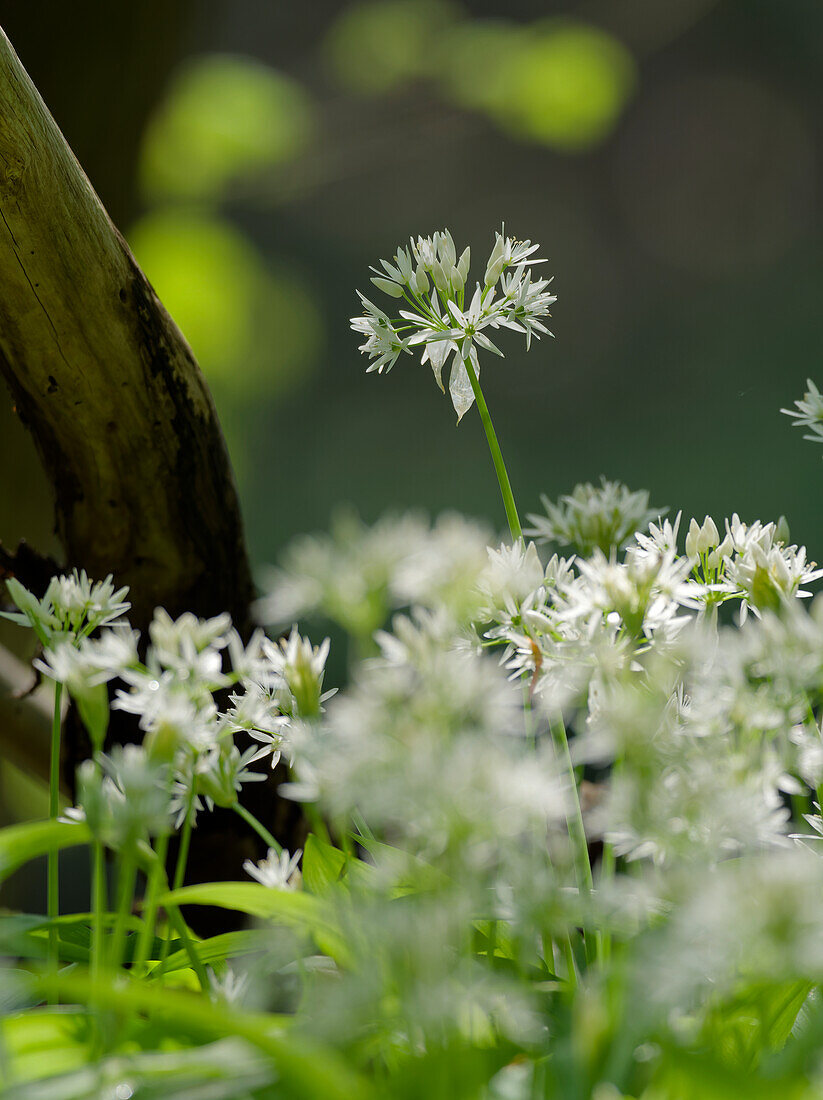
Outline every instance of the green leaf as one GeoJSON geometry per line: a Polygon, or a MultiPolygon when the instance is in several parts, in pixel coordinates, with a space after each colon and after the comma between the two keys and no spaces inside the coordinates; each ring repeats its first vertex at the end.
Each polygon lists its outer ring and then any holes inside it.
{"type": "Polygon", "coordinates": [[[311,833],[305,844],[302,867],[303,882],[311,894],[322,896],[339,883],[343,876],[346,864],[346,857],[344,853],[329,843],[311,833]]]}
{"type": "MultiPolygon", "coordinates": [[[[46,958],[48,951],[49,930],[55,927],[58,931],[58,948],[60,961],[73,962],[87,962],[90,956],[92,934],[91,929],[92,917],[90,913],[65,915],[51,920],[41,916],[29,914],[0,915],[0,954],[32,959],[46,958]]],[[[128,916],[127,927],[133,934],[139,932],[144,924],[138,916],[128,916]]],[[[131,961],[132,951],[137,938],[131,934],[126,941],[125,962],[131,961]]],[[[103,917],[103,926],[112,926],[117,919],[115,914],[105,913],[103,917]]],[[[149,957],[158,958],[162,940],[155,940],[149,957]]],[[[175,950],[179,947],[179,941],[172,940],[175,950]]]]}
{"type": "Polygon", "coordinates": [[[52,820],[19,824],[0,829],[0,882],[4,881],[16,870],[31,860],[52,851],[89,843],[92,835],[86,823],[62,822],[52,820]]]}
{"type": "Polygon", "coordinates": [[[20,1083],[60,1074],[84,1066],[88,1057],[86,1046],[80,1039],[86,1030],[86,1013],[64,1009],[45,1009],[41,1008],[0,1019],[0,1043],[12,1063],[15,1082],[20,1083]]]}
{"type": "Polygon", "coordinates": [[[277,1071],[283,1095],[298,1100],[378,1100],[368,1081],[352,1070],[338,1053],[288,1029],[290,1018],[276,1015],[243,1013],[223,1003],[214,1003],[200,995],[135,981],[116,983],[104,980],[95,983],[86,972],[75,970],[40,976],[37,981],[43,992],[58,995],[62,1000],[93,1004],[99,1009],[108,1009],[129,1017],[137,1013],[148,1015],[153,1025],[163,1022],[167,1033],[199,1040],[232,1036],[243,1038],[267,1055],[277,1071]]]}
{"type": "MultiPolygon", "coordinates": [[[[254,930],[227,933],[215,936],[197,943],[197,953],[201,962],[207,965],[218,963],[230,958],[247,955],[251,953],[264,950],[272,942],[269,933],[254,930]]],[[[170,955],[166,961],[164,969],[166,974],[179,969],[187,969],[190,965],[190,959],[186,949],[181,949],[170,955]]]]}
{"type": "Polygon", "coordinates": [[[94,686],[85,691],[72,690],[71,695],[77,707],[84,725],[89,734],[93,748],[97,752],[102,751],[108,727],[110,714],[109,707],[108,687],[105,682],[94,686]]]}
{"type": "Polygon", "coordinates": [[[319,898],[301,891],[277,890],[257,883],[237,882],[219,882],[184,887],[162,895],[159,900],[159,905],[207,905],[239,911],[256,918],[273,920],[303,930],[314,938],[320,948],[341,964],[346,965],[350,955],[330,907],[319,898]]]}

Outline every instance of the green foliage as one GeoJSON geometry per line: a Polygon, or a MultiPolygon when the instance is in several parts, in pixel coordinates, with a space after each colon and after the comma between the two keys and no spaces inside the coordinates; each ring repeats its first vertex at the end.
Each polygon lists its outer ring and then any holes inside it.
{"type": "Polygon", "coordinates": [[[253,245],[226,220],[210,213],[163,210],[144,216],[128,234],[135,253],[190,342],[209,379],[218,392],[240,402],[259,397],[261,391],[284,392],[314,368],[323,343],[323,321],[310,289],[294,270],[267,267],[253,245]]]}
{"type": "Polygon", "coordinates": [[[29,822],[0,829],[0,883],[21,866],[39,856],[74,846],[88,844],[90,837],[89,829],[82,823],[66,823],[58,821],[49,821],[29,822]]]}
{"type": "Polygon", "coordinates": [[[147,199],[212,200],[220,197],[235,180],[250,172],[267,169],[292,159],[308,143],[313,127],[313,111],[307,95],[294,81],[247,57],[214,55],[198,58],[179,70],[164,102],[150,124],[142,149],[141,182],[147,199]]]}

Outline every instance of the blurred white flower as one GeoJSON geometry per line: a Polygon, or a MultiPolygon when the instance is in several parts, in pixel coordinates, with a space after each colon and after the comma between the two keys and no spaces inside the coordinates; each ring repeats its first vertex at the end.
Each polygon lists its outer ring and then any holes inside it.
{"type": "Polygon", "coordinates": [[[588,483],[577,485],[571,494],[561,497],[556,505],[545,496],[540,497],[546,512],[544,516],[534,514],[527,516],[533,526],[525,532],[539,541],[573,547],[578,554],[587,557],[597,549],[608,555],[612,549],[619,550],[625,548],[634,535],[647,529],[651,520],[664,514],[668,509],[650,507],[648,491],[633,492],[620,482],[611,482],[602,477],[599,487],[588,483]]]}
{"type": "Polygon", "coordinates": [[[278,852],[269,847],[266,858],[256,863],[251,860],[244,861],[243,868],[247,873],[259,883],[272,889],[285,890],[295,890],[299,888],[301,880],[299,869],[299,865],[302,854],[302,849],[298,849],[292,855],[286,849],[278,852]]]}

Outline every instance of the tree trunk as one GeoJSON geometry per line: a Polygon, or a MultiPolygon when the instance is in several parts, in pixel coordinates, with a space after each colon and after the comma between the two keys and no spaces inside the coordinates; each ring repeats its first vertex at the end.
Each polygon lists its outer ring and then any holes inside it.
{"type": "MultiPolygon", "coordinates": [[[[130,586],[131,622],[144,632],[156,606],[164,606],[173,616],[188,610],[205,617],[229,610],[241,634],[249,631],[252,584],[235,484],[212,399],[187,343],[165,310],[112,223],[5,36],[0,29],[0,368],[22,419],[30,429],[55,494],[56,526],[69,566],[84,567],[94,579],[113,573],[116,581],[130,586]]],[[[242,859],[259,853],[259,842],[233,813],[226,811],[207,816],[196,832],[190,861],[192,879],[237,877],[242,859]]],[[[298,806],[275,798],[281,769],[265,784],[256,785],[250,805],[287,846],[301,842],[305,827],[298,806]]],[[[83,741],[68,739],[65,771],[69,777],[87,751],[83,741]]],[[[22,705],[24,720],[42,728],[42,714],[22,705]]],[[[114,739],[129,739],[129,731],[114,725],[114,739]]],[[[16,559],[38,570],[30,552],[16,559]]],[[[10,718],[16,710],[10,705],[0,709],[10,718]]],[[[0,566],[15,566],[0,554],[0,566]]],[[[13,736],[24,736],[25,721],[13,736]]],[[[225,914],[214,927],[225,927],[225,914]]]]}
{"type": "Polygon", "coordinates": [[[247,624],[252,588],[235,485],[212,400],[188,345],[156,296],[97,197],[6,38],[0,30],[0,367],[21,417],[31,431],[55,493],[57,531],[70,565],[82,566],[98,579],[110,572],[132,591],[134,625],[145,627],[155,606],[164,605],[173,615],[188,609],[205,616],[229,610],[242,631],[247,624]]]}

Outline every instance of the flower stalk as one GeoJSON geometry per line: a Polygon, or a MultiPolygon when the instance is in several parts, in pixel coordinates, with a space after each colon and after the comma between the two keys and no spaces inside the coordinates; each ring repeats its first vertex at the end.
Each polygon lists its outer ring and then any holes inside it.
{"type": "MultiPolygon", "coordinates": [[[[61,748],[62,698],[63,684],[56,680],[54,688],[54,704],[51,735],[49,799],[49,817],[53,820],[57,819],[59,812],[59,791],[61,748]]],[[[59,852],[52,850],[48,852],[47,869],[47,915],[51,923],[49,930],[49,969],[56,973],[59,966],[59,933],[55,922],[59,915],[59,852]]]]}
{"type": "Polygon", "coordinates": [[[476,373],[470,359],[466,359],[466,368],[486,435],[502,497],[511,535],[514,541],[522,541],[523,535],[510,481],[488,408],[476,373]]]}

